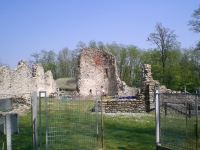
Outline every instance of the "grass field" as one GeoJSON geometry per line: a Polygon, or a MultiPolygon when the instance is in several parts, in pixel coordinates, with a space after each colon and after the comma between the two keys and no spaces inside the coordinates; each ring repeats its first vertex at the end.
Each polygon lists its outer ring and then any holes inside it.
{"type": "MultiPolygon", "coordinates": [[[[94,105],[94,101],[90,100],[80,101],[72,101],[60,102],[60,100],[54,100],[48,103],[50,110],[49,108],[48,113],[52,116],[49,119],[49,127],[58,127],[56,130],[52,128],[55,136],[58,132],[61,137],[57,139],[57,143],[61,143],[66,146],[59,148],[56,146],[52,146],[52,149],[56,149],[83,150],[93,150],[90,148],[84,148],[84,144],[91,143],[91,139],[96,141],[96,134],[95,124],[96,114],[90,111],[94,105]],[[80,145],[81,148],[73,149],[73,145],[80,145]],[[53,118],[57,118],[55,123],[52,119],[53,118]],[[83,138],[83,141],[78,140],[79,138],[83,138]],[[64,142],[65,139],[69,140],[68,142],[64,142]],[[89,116],[84,117],[86,113],[89,116]],[[66,128],[60,128],[64,126],[66,128]]],[[[153,112],[149,113],[143,113],[115,114],[103,114],[104,122],[104,150],[156,150],[155,137],[155,116],[153,112]]],[[[32,133],[31,125],[29,121],[31,121],[30,115],[32,113],[28,112],[19,118],[19,134],[13,136],[13,150],[28,150],[32,149],[32,133]]],[[[42,101],[42,134],[43,146],[45,146],[45,118],[44,116],[45,112],[43,108],[44,101],[42,101]]],[[[98,147],[100,150],[102,145],[101,140],[102,132],[101,119],[101,115],[100,112],[98,116],[99,124],[99,134],[98,147]]],[[[5,146],[5,135],[0,134],[0,150],[3,146],[3,141],[5,146]]],[[[39,129],[38,132],[39,135],[39,129]]]]}
{"type": "Polygon", "coordinates": [[[105,134],[105,149],[108,150],[155,150],[155,127],[154,114],[152,113],[150,114],[108,114],[104,116],[105,134]]]}
{"type": "MultiPolygon", "coordinates": [[[[155,150],[155,126],[154,113],[146,114],[148,113],[134,114],[103,114],[104,122],[104,150],[142,150],[144,149],[149,150],[155,150]]],[[[67,103],[63,103],[62,105],[58,104],[60,110],[64,109],[64,112],[60,113],[65,115],[61,118],[65,121],[61,124],[68,124],[69,130],[65,133],[70,137],[66,138],[67,142],[67,146],[69,149],[73,147],[74,143],[78,148],[78,145],[84,149],[85,145],[89,144],[93,144],[88,138],[89,133],[91,136],[91,132],[96,133],[96,126],[94,126],[96,121],[96,114],[91,112],[91,111],[94,106],[94,101],[88,100],[80,101],[68,101],[67,103]],[[80,139],[80,134],[84,139],[84,140],[80,139]],[[84,135],[86,131],[88,134],[84,135]],[[67,116],[64,114],[68,114],[67,116]],[[73,140],[78,139],[75,141],[73,140]]],[[[98,132],[99,130],[98,148],[101,149],[102,145],[102,137],[101,139],[102,134],[101,117],[101,113],[100,112],[98,116],[99,124],[98,132]]],[[[54,110],[54,108],[58,108],[57,104],[54,100],[54,105],[50,104],[50,109],[53,111],[49,111],[52,117],[58,115],[54,110]]],[[[90,137],[93,139],[97,139],[95,137],[90,137]]]]}

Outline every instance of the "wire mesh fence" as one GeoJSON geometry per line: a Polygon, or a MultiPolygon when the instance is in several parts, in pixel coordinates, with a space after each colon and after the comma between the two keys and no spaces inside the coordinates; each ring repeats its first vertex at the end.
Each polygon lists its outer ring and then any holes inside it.
{"type": "Polygon", "coordinates": [[[197,95],[187,94],[166,94],[161,93],[160,95],[159,93],[160,107],[160,141],[162,146],[173,149],[187,149],[192,150],[196,149],[198,141],[197,133],[198,121],[198,114],[197,95]]]}
{"type": "Polygon", "coordinates": [[[62,98],[41,98],[39,102],[39,120],[38,124],[39,144],[39,149],[60,150],[64,150],[68,149],[73,150],[81,149],[88,150],[92,150],[97,149],[97,138],[96,131],[97,133],[96,115],[94,111],[95,100],[81,100],[77,98],[75,99],[72,97],[64,97],[62,98]]]}
{"type": "Polygon", "coordinates": [[[37,125],[38,135],[39,139],[38,137],[38,145],[35,146],[38,147],[39,150],[46,150],[46,134],[45,119],[45,97],[41,95],[43,94],[40,91],[39,96],[39,97],[37,101],[37,107],[38,105],[37,110],[37,118],[38,122],[37,120],[38,125],[37,125]]]}
{"type": "MultiPolygon", "coordinates": [[[[31,93],[25,98],[23,96],[19,97],[9,95],[11,101],[6,100],[6,102],[11,102],[9,108],[7,103],[6,105],[7,109],[2,111],[0,107],[0,146],[1,150],[11,149],[16,150],[38,149],[43,150],[67,150],[65,149],[74,150],[80,149],[89,150],[94,150],[98,148],[98,115],[95,111],[96,99],[93,98],[89,99],[77,97],[49,98],[43,96],[44,93],[40,91],[38,100],[36,94],[34,99],[35,99],[33,104],[33,97],[31,100],[31,93]],[[14,122],[10,121],[6,114],[10,114],[16,118],[14,122]],[[12,129],[15,123],[16,131],[12,129]],[[10,129],[10,134],[5,133],[10,129]],[[33,109],[33,105],[38,105],[36,106],[33,109]]],[[[4,106],[0,105],[2,107],[4,106]]]]}

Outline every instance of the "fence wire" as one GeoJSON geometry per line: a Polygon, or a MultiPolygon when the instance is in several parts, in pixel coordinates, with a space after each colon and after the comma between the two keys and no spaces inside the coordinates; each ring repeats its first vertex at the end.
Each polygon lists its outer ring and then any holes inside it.
{"type": "Polygon", "coordinates": [[[37,106],[38,118],[37,116],[38,122],[37,120],[38,126],[38,149],[41,150],[46,150],[46,134],[45,119],[45,99],[44,97],[40,97],[41,96],[41,92],[40,95],[38,99],[37,102],[37,104],[38,108],[37,106]]]}
{"type": "Polygon", "coordinates": [[[193,150],[196,149],[198,140],[197,135],[197,128],[198,124],[197,119],[197,113],[196,100],[197,96],[196,95],[186,94],[161,94],[159,95],[160,103],[160,135],[161,145],[168,148],[180,150],[183,149],[193,150]]]}
{"type": "Polygon", "coordinates": [[[93,150],[97,148],[96,133],[96,116],[95,112],[92,111],[94,107],[95,101],[93,100],[80,100],[76,99],[76,100],[73,98],[65,97],[60,99],[52,98],[46,98],[45,105],[45,111],[46,141],[47,141],[46,145],[46,149],[51,150],[82,150],[80,149],[87,150],[93,150]]]}

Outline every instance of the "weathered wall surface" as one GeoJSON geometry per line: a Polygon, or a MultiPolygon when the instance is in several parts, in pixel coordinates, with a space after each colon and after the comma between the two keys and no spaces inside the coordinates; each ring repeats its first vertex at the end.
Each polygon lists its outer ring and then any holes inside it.
{"type": "MultiPolygon", "coordinates": [[[[108,113],[136,113],[145,112],[145,106],[143,102],[144,101],[136,100],[106,100],[108,101],[104,101],[102,102],[103,108],[103,112],[108,113]]],[[[101,101],[99,101],[98,104],[98,111],[101,112],[101,101]]]]}
{"type": "Polygon", "coordinates": [[[3,94],[4,93],[5,94],[9,94],[9,89],[11,88],[10,84],[12,83],[10,83],[11,78],[10,74],[10,70],[8,66],[1,66],[0,69],[0,93],[3,94]],[[8,81],[10,82],[6,82],[7,81],[8,81]]]}
{"type": "Polygon", "coordinates": [[[141,93],[139,94],[143,95],[142,98],[143,102],[144,100],[145,102],[146,111],[150,111],[150,110],[154,109],[155,105],[154,107],[154,92],[155,88],[158,88],[160,86],[158,81],[154,80],[153,81],[151,70],[151,65],[147,64],[144,64],[142,70],[141,87],[141,93]]]}
{"type": "Polygon", "coordinates": [[[160,93],[181,93],[180,91],[176,91],[169,89],[168,90],[165,86],[161,85],[160,84],[158,81],[154,80],[153,79],[151,71],[151,65],[147,64],[144,64],[143,69],[142,67],[142,72],[141,89],[141,93],[139,95],[141,99],[141,100],[145,101],[145,103],[146,111],[150,111],[154,109],[155,108],[154,93],[155,90],[159,90],[160,93]]]}
{"type": "Polygon", "coordinates": [[[115,57],[110,53],[106,51],[98,49],[90,48],[87,48],[83,49],[79,57],[78,64],[78,74],[77,85],[77,89],[80,95],[84,96],[89,95],[89,92],[91,88],[94,95],[95,94],[97,90],[101,90],[101,86],[103,86],[107,95],[112,95],[110,96],[116,95],[117,92],[120,96],[123,96],[134,95],[138,92],[138,88],[132,88],[127,86],[125,82],[121,81],[118,75],[115,57]]]}
{"type": "Polygon", "coordinates": [[[49,71],[45,73],[43,68],[41,64],[37,64],[33,65],[32,70],[29,67],[26,62],[22,60],[18,64],[18,65],[15,69],[11,70],[10,70],[8,66],[1,66],[0,69],[0,98],[13,96],[14,95],[20,97],[25,95],[29,95],[30,98],[30,92],[35,91],[39,92],[40,91],[46,91],[47,93],[47,97],[51,92],[55,92],[57,91],[57,87],[52,75],[53,74],[49,71]]]}
{"type": "Polygon", "coordinates": [[[53,76],[51,71],[48,71],[46,72],[44,78],[45,76],[45,89],[47,93],[47,95],[48,95],[53,92],[57,92],[58,89],[57,88],[56,82],[54,81],[53,76]]]}

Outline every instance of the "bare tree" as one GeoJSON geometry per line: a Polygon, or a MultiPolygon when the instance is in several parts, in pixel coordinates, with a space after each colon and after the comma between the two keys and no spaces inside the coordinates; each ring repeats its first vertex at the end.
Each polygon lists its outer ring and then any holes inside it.
{"type": "Polygon", "coordinates": [[[155,27],[155,33],[150,33],[149,38],[148,36],[147,41],[152,42],[150,43],[155,44],[157,45],[157,49],[160,51],[161,55],[162,71],[162,81],[164,84],[164,76],[165,72],[166,60],[168,56],[168,51],[173,48],[179,46],[179,41],[178,43],[176,39],[178,35],[174,34],[174,30],[171,30],[167,28],[163,27],[161,23],[157,23],[155,27]]]}
{"type": "Polygon", "coordinates": [[[199,33],[200,31],[200,4],[199,7],[197,10],[194,10],[194,14],[193,12],[192,17],[195,19],[190,20],[188,23],[189,26],[191,26],[190,30],[192,30],[196,33],[199,33]]]}

